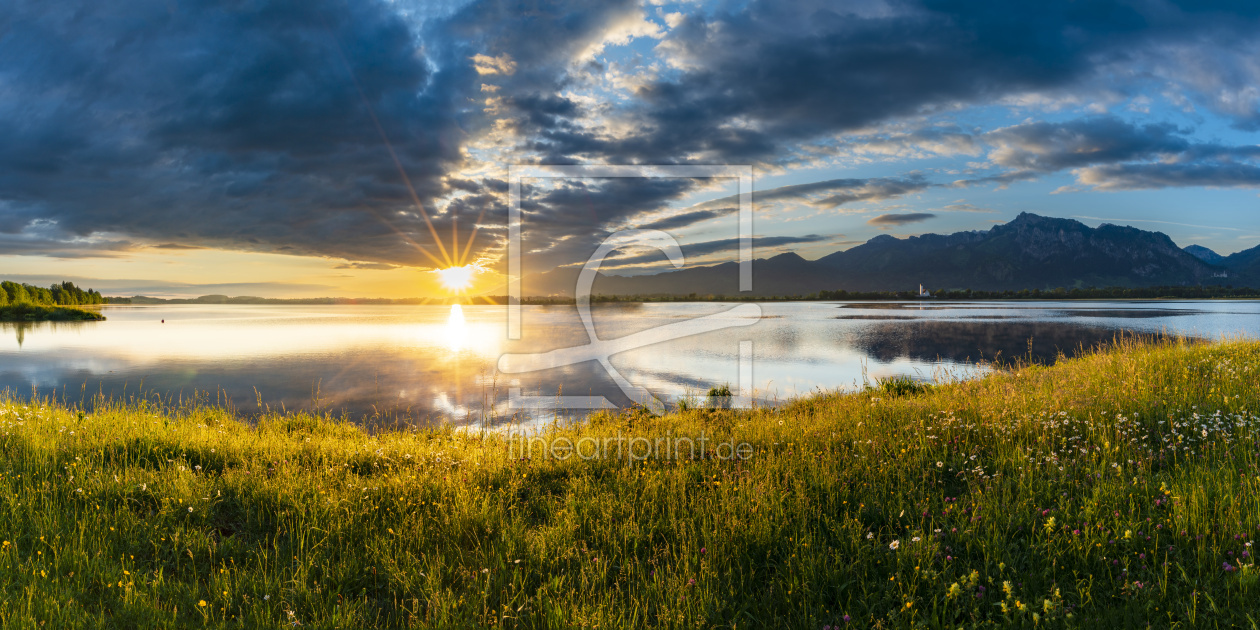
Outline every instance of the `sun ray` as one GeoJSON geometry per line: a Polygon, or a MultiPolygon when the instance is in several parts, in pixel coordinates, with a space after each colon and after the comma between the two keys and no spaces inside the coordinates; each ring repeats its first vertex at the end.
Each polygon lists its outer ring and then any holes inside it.
{"type": "MultiPolygon", "coordinates": [[[[440,264],[447,267],[457,265],[456,261],[452,259],[416,192],[406,172],[363,89],[337,38],[333,37],[338,53],[367,111],[406,187],[415,206],[419,211],[445,262],[440,264]]],[[[416,242],[409,242],[436,262],[437,258],[416,242]]],[[[458,255],[458,241],[451,243],[458,255]]],[[[390,228],[399,231],[390,224],[386,222],[390,228]]],[[[383,219],[378,213],[378,218],[383,219]]]]}

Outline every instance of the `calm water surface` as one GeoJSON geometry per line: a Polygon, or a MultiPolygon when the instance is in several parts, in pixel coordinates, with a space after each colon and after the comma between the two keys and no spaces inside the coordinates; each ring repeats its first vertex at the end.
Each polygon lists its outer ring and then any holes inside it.
{"type": "MultiPolygon", "coordinates": [[[[589,343],[573,306],[524,307],[522,339],[508,342],[505,307],[492,306],[320,306],[106,306],[108,321],[88,323],[0,325],[0,387],[21,396],[53,394],[76,403],[98,392],[117,397],[141,393],[179,399],[203,391],[248,415],[262,408],[316,408],[384,422],[482,422],[516,415],[518,421],[550,419],[549,411],[509,405],[509,393],[531,396],[600,395],[619,405],[628,401],[599,363],[589,362],[522,374],[503,374],[495,370],[500,354],[542,352],[589,343]]],[[[923,379],[965,377],[979,373],[978,361],[1031,354],[1044,360],[1110,339],[1122,332],[1181,334],[1204,338],[1237,335],[1260,337],[1260,301],[1161,301],[1157,302],[767,303],[757,323],[629,350],[613,356],[612,363],[628,380],[666,401],[702,396],[712,386],[738,383],[739,341],[752,340],[752,379],[757,400],[773,403],[815,391],[857,387],[866,379],[906,374],[923,379]]],[[[598,336],[609,339],[731,309],[730,303],[596,305],[592,315],[598,336]]]]}

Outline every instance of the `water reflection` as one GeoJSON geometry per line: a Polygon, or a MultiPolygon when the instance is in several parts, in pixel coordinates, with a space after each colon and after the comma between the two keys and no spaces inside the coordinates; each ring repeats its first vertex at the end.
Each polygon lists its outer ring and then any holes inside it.
{"type": "MultiPolygon", "coordinates": [[[[155,307],[106,307],[107,322],[0,324],[0,387],[28,396],[33,387],[77,402],[95,392],[121,397],[142,391],[177,400],[205,390],[228,399],[244,415],[272,408],[311,408],[384,422],[474,422],[550,420],[541,412],[508,409],[508,390],[517,389],[525,396],[603,396],[617,404],[625,403],[618,387],[596,363],[581,364],[506,376],[494,370],[502,353],[533,353],[586,344],[589,340],[573,306],[525,307],[523,340],[508,342],[504,307],[474,306],[370,307],[335,306],[301,307],[188,305],[155,307]]],[[[627,351],[612,357],[612,364],[629,380],[668,401],[703,396],[709,387],[738,383],[739,341],[753,340],[753,381],[758,399],[772,402],[822,389],[859,386],[862,378],[907,374],[928,377],[940,370],[972,375],[976,360],[1018,356],[1047,361],[1111,339],[1123,330],[1208,337],[1241,333],[1260,337],[1260,305],[1255,302],[917,303],[764,303],[764,318],[752,327],[720,331],[627,351]]],[[[730,309],[730,304],[599,304],[592,309],[598,336],[609,339],[730,309]]]]}
{"type": "Polygon", "coordinates": [[[453,304],[450,308],[450,312],[448,317],[446,326],[447,346],[453,352],[457,352],[461,350],[465,344],[468,333],[468,327],[460,304],[453,304]]]}
{"type": "Polygon", "coordinates": [[[887,362],[902,358],[928,362],[941,361],[968,363],[987,361],[1002,363],[1019,360],[1053,363],[1061,356],[1071,357],[1102,344],[1110,343],[1125,332],[1112,328],[1055,321],[1006,321],[999,325],[986,321],[919,320],[912,323],[878,324],[867,327],[856,335],[856,345],[872,358],[887,362]]]}

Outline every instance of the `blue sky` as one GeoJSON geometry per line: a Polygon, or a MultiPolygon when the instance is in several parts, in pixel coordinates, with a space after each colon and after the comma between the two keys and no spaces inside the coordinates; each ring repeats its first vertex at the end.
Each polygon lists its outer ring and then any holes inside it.
{"type": "MultiPolygon", "coordinates": [[[[877,236],[985,229],[1025,212],[1162,231],[1180,245],[1201,244],[1227,255],[1260,243],[1260,5],[1149,0],[1058,3],[923,1],[857,2],[444,2],[312,0],[300,3],[131,0],[111,3],[13,1],[0,6],[0,276],[31,279],[72,278],[118,293],[189,295],[231,288],[263,295],[415,295],[436,291],[432,267],[476,263],[486,291],[502,282],[508,164],[749,164],[755,169],[757,256],[796,250],[811,259],[877,236]]],[[[603,238],[620,227],[668,226],[696,265],[732,259],[731,182],[584,180],[525,188],[527,266],[538,271],[583,261],[603,238]]]]}

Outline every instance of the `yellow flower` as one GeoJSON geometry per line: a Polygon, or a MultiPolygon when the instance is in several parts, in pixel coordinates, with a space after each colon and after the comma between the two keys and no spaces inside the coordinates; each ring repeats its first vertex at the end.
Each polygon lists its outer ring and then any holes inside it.
{"type": "Polygon", "coordinates": [[[207,606],[207,602],[204,600],[200,600],[198,604],[199,607],[205,607],[207,606]]]}

